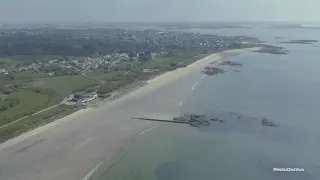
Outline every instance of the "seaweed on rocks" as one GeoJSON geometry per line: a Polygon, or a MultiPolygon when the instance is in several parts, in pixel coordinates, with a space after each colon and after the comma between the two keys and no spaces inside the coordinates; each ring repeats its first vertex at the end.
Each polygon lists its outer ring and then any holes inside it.
{"type": "Polygon", "coordinates": [[[219,64],[219,65],[223,65],[234,66],[242,66],[242,64],[238,62],[234,61],[224,61],[220,63],[219,64]]]}
{"type": "Polygon", "coordinates": [[[217,118],[214,118],[210,119],[211,121],[224,123],[225,121],[217,118]]]}
{"type": "Polygon", "coordinates": [[[261,123],[263,126],[274,127],[278,127],[278,125],[277,125],[273,122],[265,118],[264,117],[262,121],[261,122],[261,123]]]}
{"type": "Polygon", "coordinates": [[[224,72],[227,72],[222,69],[217,67],[214,67],[206,66],[202,72],[207,75],[212,76],[219,74],[226,73],[224,72]]]}

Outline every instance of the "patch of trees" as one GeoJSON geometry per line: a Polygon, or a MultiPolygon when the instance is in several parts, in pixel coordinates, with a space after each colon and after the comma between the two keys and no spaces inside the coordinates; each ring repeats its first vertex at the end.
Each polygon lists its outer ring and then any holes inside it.
{"type": "Polygon", "coordinates": [[[5,98],[7,99],[2,100],[4,99],[0,99],[0,111],[4,111],[9,109],[13,107],[18,105],[20,101],[19,100],[18,98],[5,98]]]}
{"type": "Polygon", "coordinates": [[[145,62],[149,61],[151,58],[151,53],[148,51],[144,52],[140,52],[138,55],[139,55],[139,60],[145,62]]]}
{"type": "Polygon", "coordinates": [[[0,91],[4,94],[10,94],[18,89],[18,85],[16,84],[8,84],[10,85],[6,85],[2,87],[0,87],[0,91]]]}

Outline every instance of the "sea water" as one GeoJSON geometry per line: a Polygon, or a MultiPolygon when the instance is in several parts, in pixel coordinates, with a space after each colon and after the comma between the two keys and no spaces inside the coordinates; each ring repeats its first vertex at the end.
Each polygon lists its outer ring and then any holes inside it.
{"type": "Polygon", "coordinates": [[[225,67],[226,73],[213,76],[191,78],[197,86],[185,98],[180,108],[180,114],[189,113],[199,113],[207,116],[222,119],[222,123],[213,122],[210,126],[197,128],[186,125],[162,124],[123,149],[119,153],[113,160],[113,165],[107,169],[100,169],[93,178],[98,179],[106,179],[129,180],[133,179],[186,180],[232,180],[236,179],[257,180],[297,180],[320,179],[320,130],[320,121],[319,117],[320,107],[320,44],[284,44],[279,42],[297,39],[320,39],[320,30],[298,29],[291,29],[283,30],[260,28],[245,30],[191,30],[198,32],[225,35],[241,35],[254,36],[264,40],[269,44],[284,47],[291,52],[286,55],[275,55],[259,53],[223,54],[225,60],[239,61],[244,66],[225,67]],[[272,168],[298,168],[304,172],[274,172],[272,168]],[[265,127],[261,125],[261,120],[265,118],[276,123],[279,127],[265,127]]]}

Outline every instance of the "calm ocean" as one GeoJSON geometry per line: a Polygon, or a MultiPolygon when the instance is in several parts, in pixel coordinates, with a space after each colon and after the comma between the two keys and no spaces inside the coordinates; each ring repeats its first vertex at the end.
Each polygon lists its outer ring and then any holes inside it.
{"type": "Polygon", "coordinates": [[[96,174],[106,171],[97,179],[138,180],[150,180],[154,179],[163,180],[243,180],[299,180],[320,179],[320,120],[319,116],[320,110],[320,43],[312,44],[281,44],[280,41],[300,39],[313,39],[320,40],[320,30],[302,29],[285,29],[256,28],[252,29],[204,30],[191,30],[197,32],[224,35],[242,35],[258,37],[269,44],[284,47],[291,52],[287,55],[276,55],[256,53],[244,53],[236,55],[224,54],[226,59],[239,61],[244,65],[240,67],[226,67],[227,73],[212,77],[199,78],[197,85],[192,92],[183,101],[181,108],[181,114],[188,113],[199,113],[224,119],[225,123],[219,123],[203,128],[196,128],[183,125],[164,124],[142,136],[130,145],[122,150],[114,159],[115,164],[107,171],[101,169],[96,174]],[[262,118],[267,118],[277,123],[280,127],[276,128],[262,127],[260,123],[262,118]],[[302,168],[305,172],[273,172],[273,168],[302,168]],[[235,69],[242,72],[234,72],[235,69]]]}

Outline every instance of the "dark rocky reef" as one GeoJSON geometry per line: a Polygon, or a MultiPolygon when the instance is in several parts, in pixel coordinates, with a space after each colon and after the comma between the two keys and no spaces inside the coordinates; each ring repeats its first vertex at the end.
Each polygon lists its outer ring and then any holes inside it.
{"type": "Polygon", "coordinates": [[[206,119],[205,116],[201,115],[191,114],[186,114],[183,116],[173,118],[174,121],[178,121],[185,122],[194,127],[207,126],[211,125],[210,124],[209,120],[206,119]]]}
{"type": "Polygon", "coordinates": [[[271,121],[265,118],[263,118],[263,121],[262,119],[261,123],[263,126],[274,127],[278,127],[278,125],[271,121]]]}
{"type": "MultiPolygon", "coordinates": [[[[184,122],[192,126],[197,127],[204,126],[208,126],[212,123],[217,122],[221,123],[225,123],[225,120],[220,119],[215,117],[208,118],[203,115],[191,114],[186,114],[183,116],[175,117],[174,116],[173,121],[178,122],[184,122]]],[[[263,126],[270,127],[279,127],[276,123],[272,121],[265,118],[263,118],[261,122],[262,127],[263,126]]],[[[243,116],[239,115],[237,116],[237,120],[242,120],[243,116]]],[[[255,119],[254,117],[253,119],[255,119]]]]}
{"type": "Polygon", "coordinates": [[[202,72],[207,75],[212,76],[219,74],[226,73],[224,72],[227,72],[222,69],[217,67],[214,67],[206,66],[202,72]]]}
{"type": "Polygon", "coordinates": [[[242,64],[238,62],[234,61],[224,61],[220,63],[219,64],[219,65],[223,65],[234,66],[242,66],[242,64]]]}

